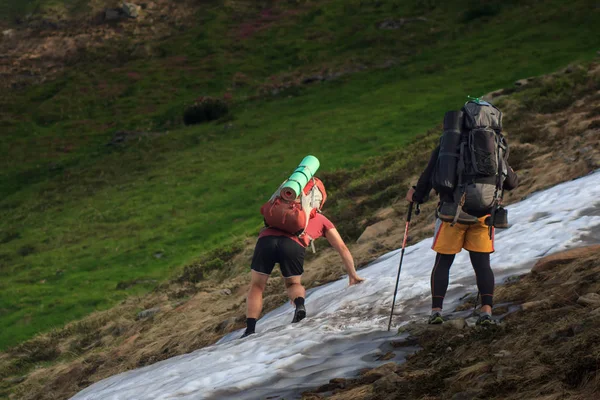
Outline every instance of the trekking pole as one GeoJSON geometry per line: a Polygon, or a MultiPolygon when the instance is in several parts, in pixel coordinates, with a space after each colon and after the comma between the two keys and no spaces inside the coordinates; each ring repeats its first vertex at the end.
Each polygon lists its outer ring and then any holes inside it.
{"type": "Polygon", "coordinates": [[[390,331],[394,307],[398,288],[401,269],[407,241],[409,226],[411,219],[413,207],[414,202],[411,202],[409,206],[404,235],[403,243],[402,246],[401,255],[396,282],[393,299],[391,311],[388,326],[388,331],[390,331]]]}

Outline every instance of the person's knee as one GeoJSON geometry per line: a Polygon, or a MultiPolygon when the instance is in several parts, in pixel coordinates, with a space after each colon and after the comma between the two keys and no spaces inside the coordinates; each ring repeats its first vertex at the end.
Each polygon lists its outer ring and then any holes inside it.
{"type": "Polygon", "coordinates": [[[288,289],[290,289],[296,286],[297,287],[301,286],[301,284],[300,282],[290,281],[286,280],[285,283],[285,287],[288,289]]]}
{"type": "Polygon", "coordinates": [[[250,291],[260,292],[263,293],[266,287],[266,284],[262,282],[252,282],[250,286],[250,291]]]}
{"type": "Polygon", "coordinates": [[[299,278],[295,276],[293,277],[284,279],[284,283],[286,288],[290,288],[295,286],[298,285],[302,286],[302,283],[301,283],[299,278]]]}

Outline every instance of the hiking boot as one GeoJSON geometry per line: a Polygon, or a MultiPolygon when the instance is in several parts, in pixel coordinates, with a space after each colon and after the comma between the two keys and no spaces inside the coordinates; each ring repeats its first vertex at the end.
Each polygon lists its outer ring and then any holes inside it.
{"type": "Polygon", "coordinates": [[[253,334],[255,334],[255,331],[250,331],[246,330],[240,338],[241,339],[253,334]]]}
{"type": "Polygon", "coordinates": [[[490,315],[486,313],[482,313],[479,317],[475,324],[478,326],[489,326],[495,324],[495,322],[490,315]]]}
{"type": "Polygon", "coordinates": [[[298,305],[295,310],[294,316],[292,322],[292,323],[296,323],[301,321],[302,320],[306,317],[306,310],[304,305],[298,305]]]}
{"type": "Polygon", "coordinates": [[[445,321],[444,320],[440,312],[433,312],[430,316],[428,322],[428,324],[441,324],[445,321]]]}
{"type": "MultiPolygon", "coordinates": [[[[456,215],[458,206],[457,203],[453,203],[443,202],[439,208],[437,213],[439,218],[443,221],[448,222],[453,222],[456,215]]],[[[477,218],[471,215],[466,213],[461,209],[458,216],[457,223],[466,225],[470,225],[474,224],[479,221],[477,218]]]]}

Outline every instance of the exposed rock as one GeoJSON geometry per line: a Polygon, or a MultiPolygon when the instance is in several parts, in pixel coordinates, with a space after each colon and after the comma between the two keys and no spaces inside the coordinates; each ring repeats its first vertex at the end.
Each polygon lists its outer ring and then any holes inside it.
{"type": "Polygon", "coordinates": [[[141,12],[142,7],[133,3],[125,2],[123,2],[122,8],[125,15],[130,18],[138,18],[141,12]]]}
{"type": "Polygon", "coordinates": [[[595,307],[599,307],[600,305],[600,294],[594,293],[588,293],[588,294],[581,296],[577,299],[577,303],[581,305],[595,307]]]}
{"type": "Polygon", "coordinates": [[[165,254],[161,252],[157,252],[152,255],[157,259],[161,259],[164,255],[165,254]]]}
{"type": "Polygon", "coordinates": [[[506,350],[500,350],[498,353],[494,354],[494,357],[500,358],[504,358],[512,356],[512,354],[510,351],[506,350]]]}
{"type": "Polygon", "coordinates": [[[333,378],[335,379],[331,379],[328,383],[317,388],[314,392],[317,393],[321,393],[330,392],[336,389],[342,389],[346,387],[347,383],[346,379],[340,378],[333,378]]]}
{"type": "Polygon", "coordinates": [[[403,380],[395,373],[391,373],[374,382],[373,387],[376,392],[382,392],[387,393],[392,392],[397,389],[398,383],[403,380]]]}
{"type": "Polygon", "coordinates": [[[387,219],[376,223],[366,228],[365,230],[358,239],[357,242],[358,243],[364,242],[382,235],[387,233],[387,231],[391,229],[394,225],[394,221],[391,219],[387,219]]]}
{"type": "Polygon", "coordinates": [[[379,361],[386,361],[391,359],[395,357],[395,353],[391,351],[389,352],[381,355],[376,358],[379,361]]]}
{"type": "Polygon", "coordinates": [[[458,319],[452,319],[444,322],[443,327],[449,329],[463,329],[466,327],[466,323],[464,319],[460,318],[456,318],[458,319]]]}
{"type": "Polygon", "coordinates": [[[600,245],[594,245],[588,247],[573,249],[544,257],[537,262],[532,269],[532,273],[540,273],[551,269],[558,265],[565,264],[575,259],[586,257],[600,251],[600,245]]]}
{"type": "Polygon", "coordinates": [[[513,284],[517,282],[519,282],[522,277],[522,275],[512,275],[505,278],[503,283],[506,284],[513,284]]]}
{"type": "Polygon", "coordinates": [[[3,38],[6,39],[10,39],[14,38],[16,33],[15,32],[13,29],[7,29],[9,30],[4,30],[2,33],[3,38]]]}
{"type": "Polygon", "coordinates": [[[151,317],[157,314],[161,310],[160,307],[157,307],[149,309],[139,312],[137,315],[137,319],[142,319],[151,317]]]}
{"type": "Polygon", "coordinates": [[[227,288],[220,290],[220,294],[226,295],[228,296],[232,294],[231,290],[227,288]]]}
{"type": "Polygon", "coordinates": [[[6,379],[6,381],[10,384],[18,384],[26,380],[27,376],[21,376],[17,377],[14,377],[6,379]]]}
{"type": "Polygon", "coordinates": [[[522,311],[526,311],[534,309],[539,309],[546,308],[549,304],[548,300],[546,298],[545,300],[541,300],[528,302],[524,303],[521,306],[522,311]]]}
{"type": "Polygon", "coordinates": [[[531,83],[531,78],[524,78],[526,79],[521,79],[515,82],[514,85],[519,87],[523,87],[529,85],[527,84],[531,83]]]}
{"type": "Polygon", "coordinates": [[[590,316],[595,317],[600,317],[600,307],[597,308],[591,312],[590,311],[590,316]]]}
{"type": "Polygon", "coordinates": [[[394,341],[390,342],[390,345],[394,348],[410,347],[418,345],[419,341],[418,337],[414,336],[410,336],[403,340],[394,341]]]}

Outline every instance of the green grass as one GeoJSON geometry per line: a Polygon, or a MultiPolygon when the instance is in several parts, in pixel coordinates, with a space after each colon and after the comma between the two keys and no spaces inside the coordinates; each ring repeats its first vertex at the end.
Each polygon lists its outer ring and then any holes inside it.
{"type": "Polygon", "coordinates": [[[516,2],[494,10],[467,12],[475,7],[469,2],[348,1],[320,1],[242,41],[227,8],[205,8],[199,14],[199,26],[156,44],[157,56],[139,60],[126,55],[87,54],[59,80],[25,90],[11,92],[0,99],[0,125],[2,129],[1,153],[10,155],[1,160],[0,195],[0,350],[97,309],[106,309],[128,295],[146,292],[148,286],[116,291],[118,282],[140,279],[165,279],[205,252],[256,232],[262,223],[258,207],[307,153],[321,158],[323,172],[358,168],[372,157],[389,154],[438,123],[445,110],[459,107],[468,94],[479,95],[511,84],[514,80],[555,70],[575,60],[592,58],[596,49],[598,11],[590,10],[586,1],[516,2]],[[369,69],[331,82],[289,89],[277,96],[254,97],[264,83],[326,66],[336,68],[361,63],[373,65],[392,57],[399,63],[389,70],[369,69]],[[187,128],[181,125],[182,107],[200,95],[220,96],[227,91],[233,94],[232,121],[187,128]],[[398,31],[376,30],[376,23],[388,17],[405,17],[426,15],[428,23],[415,22],[398,31]],[[120,146],[105,146],[117,129],[158,132],[120,146]],[[232,86],[235,73],[244,73],[246,86],[232,86]]]}

